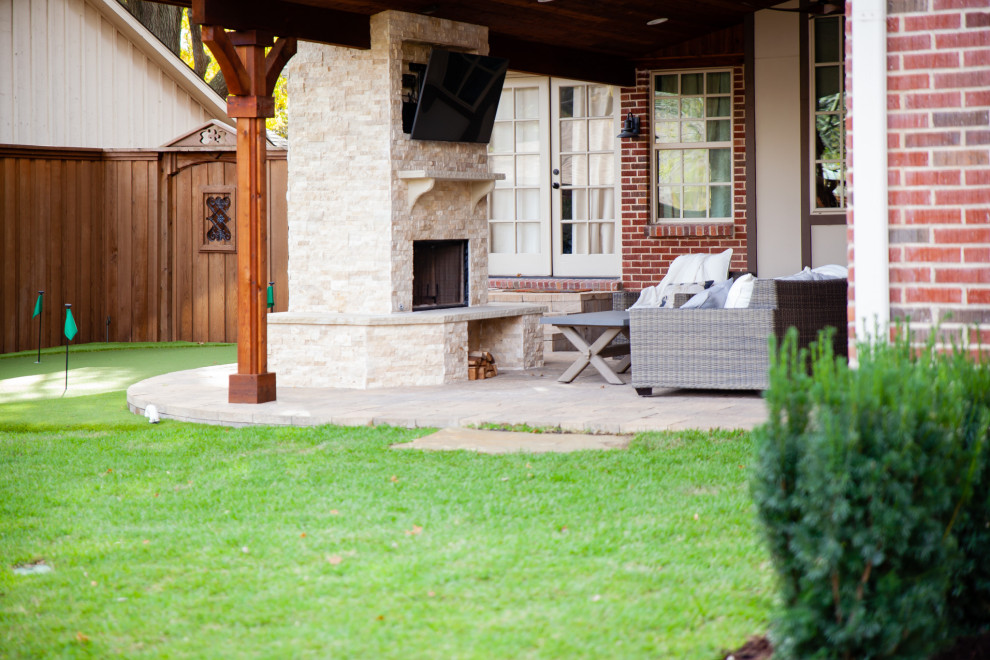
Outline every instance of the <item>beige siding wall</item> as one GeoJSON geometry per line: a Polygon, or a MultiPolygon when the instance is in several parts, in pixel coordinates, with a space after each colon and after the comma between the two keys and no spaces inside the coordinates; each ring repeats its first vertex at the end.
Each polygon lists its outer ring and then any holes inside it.
{"type": "Polygon", "coordinates": [[[212,118],[226,120],[223,101],[196,82],[192,73],[173,69],[174,57],[156,40],[149,44],[140,37],[144,30],[112,0],[0,0],[0,143],[66,147],[141,148],[156,147],[196,125],[212,118]]]}

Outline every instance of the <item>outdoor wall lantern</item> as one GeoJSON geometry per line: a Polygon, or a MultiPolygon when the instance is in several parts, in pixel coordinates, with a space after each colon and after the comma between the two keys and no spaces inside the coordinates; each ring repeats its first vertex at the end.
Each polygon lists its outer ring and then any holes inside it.
{"type": "Polygon", "coordinates": [[[640,127],[641,125],[640,118],[629,112],[624,120],[623,129],[617,137],[622,138],[627,138],[638,137],[640,134],[640,127]]]}

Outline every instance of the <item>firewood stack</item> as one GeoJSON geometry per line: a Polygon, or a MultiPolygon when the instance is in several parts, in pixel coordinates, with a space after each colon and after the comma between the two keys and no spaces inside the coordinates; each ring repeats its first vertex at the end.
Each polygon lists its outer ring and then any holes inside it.
{"type": "Polygon", "coordinates": [[[470,352],[468,358],[468,374],[469,380],[480,380],[496,376],[498,372],[494,359],[490,352],[485,351],[483,352],[470,352]]]}

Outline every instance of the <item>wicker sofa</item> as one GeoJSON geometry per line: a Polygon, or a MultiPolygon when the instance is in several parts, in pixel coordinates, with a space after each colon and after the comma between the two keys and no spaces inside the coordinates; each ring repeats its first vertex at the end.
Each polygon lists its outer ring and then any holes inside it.
{"type": "MultiPolygon", "coordinates": [[[[630,310],[631,383],[640,395],[651,395],[654,388],[729,389],[760,390],[768,386],[769,349],[768,340],[771,335],[781,338],[791,325],[798,329],[800,342],[803,347],[817,338],[818,331],[828,326],[835,327],[834,348],[837,355],[847,355],[847,279],[805,281],[757,279],[750,304],[746,309],[685,309],[638,308],[630,310]]],[[[630,294],[617,294],[613,306],[625,308],[636,299],[630,294]]]]}

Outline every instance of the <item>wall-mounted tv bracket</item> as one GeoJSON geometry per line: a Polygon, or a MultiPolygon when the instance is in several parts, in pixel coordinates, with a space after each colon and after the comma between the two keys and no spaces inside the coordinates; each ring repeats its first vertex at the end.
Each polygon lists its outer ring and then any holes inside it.
{"type": "Polygon", "coordinates": [[[426,69],[426,65],[414,62],[409,62],[405,64],[409,73],[403,73],[401,78],[402,90],[402,127],[403,133],[411,133],[422,86],[422,82],[426,69]]]}

